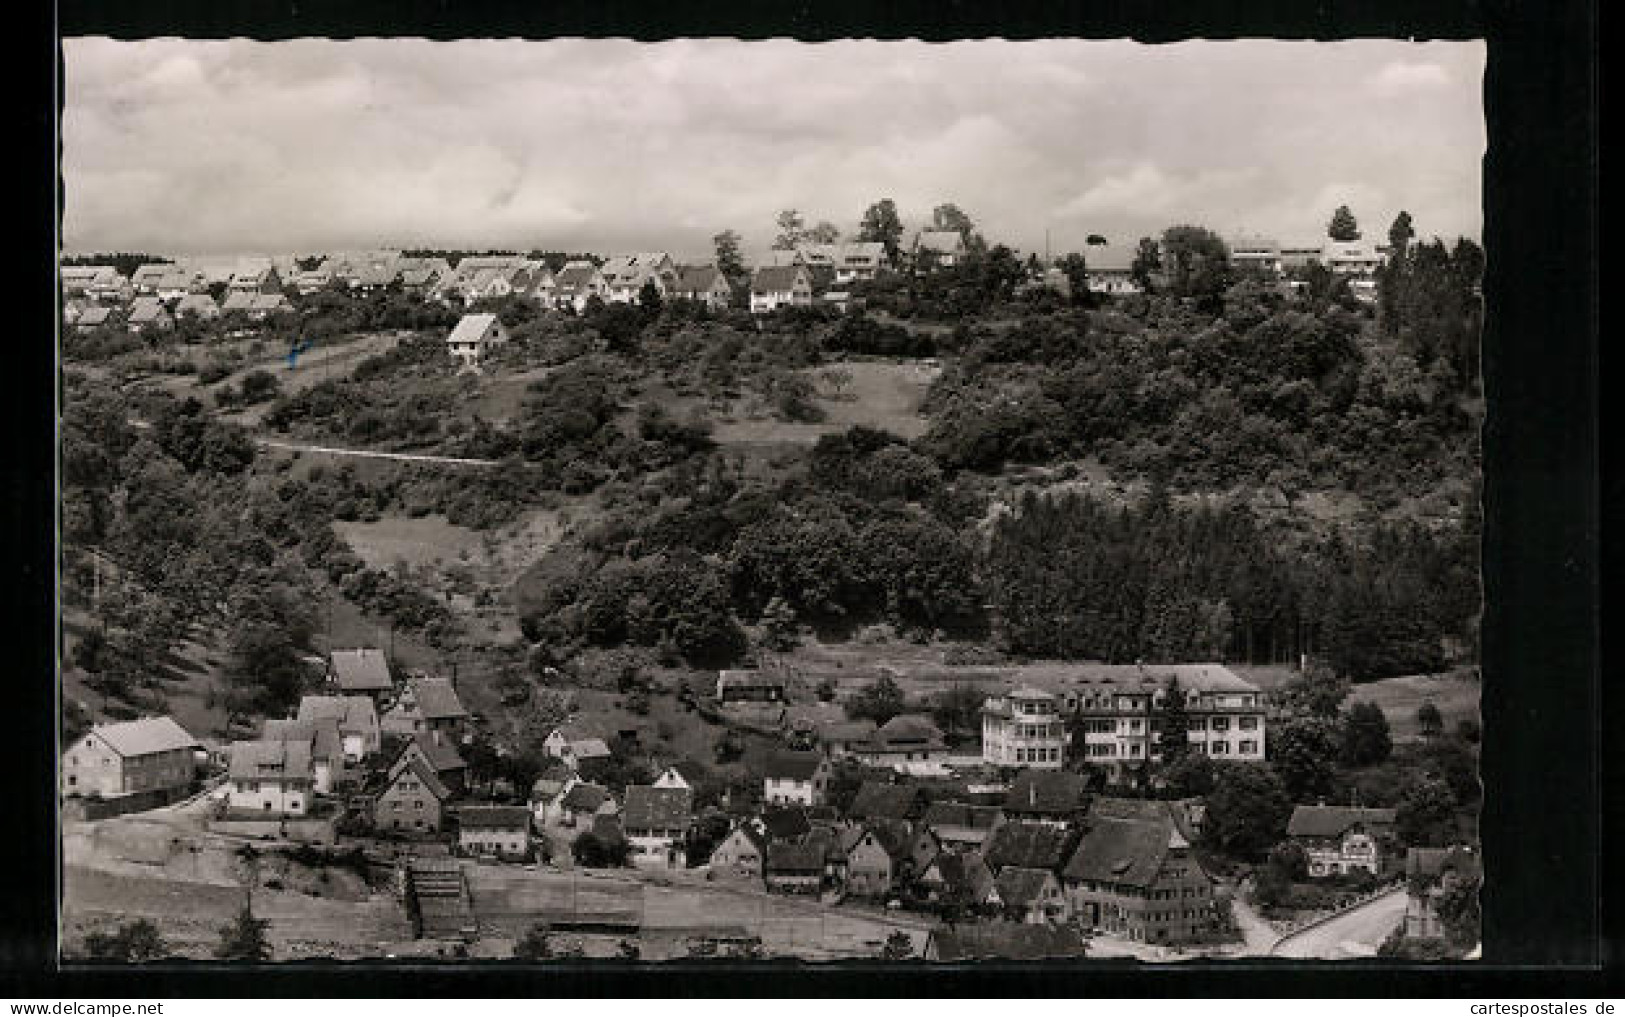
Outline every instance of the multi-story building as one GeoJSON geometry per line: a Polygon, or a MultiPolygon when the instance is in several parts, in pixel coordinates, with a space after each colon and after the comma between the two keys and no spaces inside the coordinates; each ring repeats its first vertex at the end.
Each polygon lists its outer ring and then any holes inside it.
{"type": "Polygon", "coordinates": [[[1066,669],[1057,682],[1064,713],[1075,715],[1083,740],[1072,745],[1072,753],[1111,770],[1157,757],[1157,726],[1170,688],[1177,688],[1184,696],[1189,740],[1193,750],[1223,760],[1260,761],[1265,758],[1265,709],[1262,691],[1220,664],[1137,665],[1086,665],[1066,669]]]}
{"type": "Polygon", "coordinates": [[[982,759],[994,765],[1060,769],[1065,754],[1066,734],[1057,699],[1054,695],[1032,687],[1020,687],[1004,695],[987,698],[982,710],[982,759]]]}
{"type": "Polygon", "coordinates": [[[198,741],[171,718],[164,716],[97,726],[70,746],[62,758],[62,792],[68,796],[120,797],[137,793],[153,793],[154,797],[176,797],[188,788],[195,775],[198,741]]]}
{"type": "Polygon", "coordinates": [[[309,812],[315,785],[315,769],[308,743],[297,741],[259,740],[239,742],[232,744],[229,769],[228,802],[232,809],[280,815],[301,815],[309,812]]]}
{"type": "Polygon", "coordinates": [[[1394,835],[1395,809],[1330,806],[1322,805],[1296,805],[1289,821],[1286,835],[1303,848],[1307,857],[1309,876],[1347,875],[1356,870],[1364,870],[1374,877],[1383,874],[1385,844],[1394,835]]]}
{"type": "Polygon", "coordinates": [[[1213,881],[1192,852],[1188,841],[1170,820],[1092,817],[1074,853],[1061,874],[1072,916],[1080,925],[1141,942],[1173,944],[1199,938],[1214,928],[1213,881]]]}

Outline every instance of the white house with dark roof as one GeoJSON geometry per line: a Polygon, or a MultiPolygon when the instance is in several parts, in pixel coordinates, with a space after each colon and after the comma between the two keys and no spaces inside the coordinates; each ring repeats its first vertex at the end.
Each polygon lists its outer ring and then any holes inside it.
{"type": "Polygon", "coordinates": [[[813,806],[823,803],[829,772],[829,762],[821,753],[810,751],[797,752],[785,750],[773,753],[763,767],[764,781],[764,802],[773,805],[796,805],[813,806]]]}
{"type": "Polygon", "coordinates": [[[600,269],[606,288],[604,299],[609,302],[622,303],[633,303],[637,301],[643,287],[651,283],[663,298],[676,288],[677,274],[674,261],[667,252],[641,252],[633,254],[616,256],[608,259],[600,269]]]}
{"type": "Polygon", "coordinates": [[[879,242],[867,241],[856,241],[840,244],[835,256],[834,270],[836,282],[845,284],[856,281],[871,280],[877,276],[885,261],[885,245],[879,242]]]}
{"type": "Polygon", "coordinates": [[[725,309],[732,303],[733,289],[725,275],[715,266],[703,266],[682,269],[677,275],[672,297],[702,303],[715,310],[725,309]]]}
{"type": "Polygon", "coordinates": [[[309,753],[312,767],[312,790],[317,794],[330,795],[345,778],[345,758],[342,739],[336,719],[329,716],[317,719],[269,719],[265,721],[262,734],[264,740],[302,743],[309,753]]]}
{"type": "Polygon", "coordinates": [[[143,792],[181,793],[195,777],[197,740],[168,715],[112,724],[97,725],[69,746],[62,756],[61,787],[63,795],[110,798],[143,792]]]}
{"type": "Polygon", "coordinates": [[[623,831],[630,844],[630,858],[635,866],[663,868],[683,868],[686,864],[685,844],[687,833],[693,819],[693,792],[685,788],[657,788],[647,785],[631,785],[626,790],[626,799],[621,818],[623,831]]]}
{"type": "Polygon", "coordinates": [[[282,283],[277,270],[270,258],[247,258],[240,261],[231,275],[228,286],[232,291],[272,294],[281,292],[282,283]]]}
{"type": "Polygon", "coordinates": [[[1021,687],[999,696],[988,697],[982,709],[982,759],[993,765],[1060,769],[1065,757],[1066,733],[1056,697],[1051,693],[1029,687],[1021,687]]]}
{"type": "Polygon", "coordinates": [[[750,296],[750,309],[752,313],[765,314],[789,306],[810,306],[812,302],[812,284],[807,269],[801,265],[765,266],[757,268],[752,278],[750,296]]]}
{"type": "Polygon", "coordinates": [[[1308,874],[1313,877],[1344,875],[1362,869],[1374,876],[1382,874],[1385,844],[1394,834],[1395,809],[1330,806],[1322,805],[1296,805],[1288,823],[1287,836],[1304,850],[1308,861],[1308,874]]]}
{"type": "Polygon", "coordinates": [[[553,293],[554,306],[560,309],[572,309],[578,313],[582,312],[593,297],[604,299],[608,286],[601,271],[589,260],[570,261],[555,275],[553,293]]]}
{"type": "Polygon", "coordinates": [[[275,815],[303,815],[309,812],[316,781],[315,767],[309,743],[298,740],[263,739],[237,742],[231,746],[226,800],[231,809],[275,815]]]}
{"type": "Polygon", "coordinates": [[[384,715],[380,726],[385,732],[406,735],[435,732],[455,740],[462,737],[469,715],[449,680],[424,677],[415,677],[407,681],[396,703],[384,715]]]}
{"type": "Polygon", "coordinates": [[[1142,286],[1133,278],[1132,267],[1137,253],[1135,249],[1113,245],[1095,245],[1087,247],[1083,254],[1085,261],[1085,273],[1089,290],[1094,293],[1114,295],[1130,295],[1142,292],[1142,286]]]}

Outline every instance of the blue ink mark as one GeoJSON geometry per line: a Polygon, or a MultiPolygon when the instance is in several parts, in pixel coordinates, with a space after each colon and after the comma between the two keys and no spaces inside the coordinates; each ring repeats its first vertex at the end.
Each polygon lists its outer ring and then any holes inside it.
{"type": "Polygon", "coordinates": [[[288,369],[292,370],[296,368],[298,355],[309,350],[312,345],[311,341],[306,340],[302,342],[297,342],[291,346],[287,357],[288,369]]]}

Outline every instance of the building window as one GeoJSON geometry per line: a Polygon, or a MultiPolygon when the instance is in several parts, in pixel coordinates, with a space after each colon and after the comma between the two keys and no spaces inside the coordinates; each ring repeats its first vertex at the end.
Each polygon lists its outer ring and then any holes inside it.
{"type": "Polygon", "coordinates": [[[1253,716],[1245,716],[1238,719],[1238,725],[1241,730],[1255,730],[1258,726],[1258,718],[1253,716]]]}

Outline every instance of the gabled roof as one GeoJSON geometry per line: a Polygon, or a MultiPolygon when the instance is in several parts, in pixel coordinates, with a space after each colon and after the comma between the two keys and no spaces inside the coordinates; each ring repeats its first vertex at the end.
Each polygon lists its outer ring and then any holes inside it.
{"type": "Polygon", "coordinates": [[[200,743],[173,719],[166,715],[97,726],[92,731],[124,759],[158,753],[198,747],[200,743]]]}
{"type": "Polygon", "coordinates": [[[719,848],[728,841],[740,837],[744,838],[756,851],[760,855],[765,855],[770,844],[767,840],[749,821],[735,823],[726,838],[718,844],[719,848]]]}
{"type": "Polygon", "coordinates": [[[431,736],[414,736],[403,749],[401,756],[397,756],[397,763],[409,753],[411,746],[416,745],[424,757],[437,773],[446,773],[466,769],[466,763],[451,743],[431,736]]]}
{"type": "Polygon", "coordinates": [[[1015,906],[1029,905],[1039,900],[1046,884],[1056,878],[1050,870],[1007,865],[999,873],[994,885],[1002,903],[1015,906]]]}
{"type": "Polygon", "coordinates": [[[308,695],[301,698],[297,715],[302,721],[330,717],[338,721],[341,732],[366,732],[378,727],[377,715],[372,699],[366,696],[330,696],[308,695]]]}
{"type": "Polygon", "coordinates": [[[1067,831],[1043,824],[1029,823],[1008,823],[999,827],[988,840],[983,852],[984,858],[991,869],[1000,870],[1007,866],[1055,870],[1065,863],[1068,849],[1075,838],[1067,831]]]}
{"type": "Polygon", "coordinates": [[[648,785],[632,785],[627,788],[625,807],[623,811],[623,827],[630,830],[662,829],[686,826],[692,817],[693,791],[687,788],[658,788],[648,785]]]}
{"type": "Polygon", "coordinates": [[[113,316],[112,309],[102,305],[90,305],[81,311],[74,323],[79,326],[90,327],[102,325],[108,322],[113,316]]]}
{"type": "Polygon", "coordinates": [[[677,292],[682,294],[695,293],[706,293],[712,290],[719,280],[726,286],[728,281],[718,268],[711,266],[684,268],[678,275],[676,287],[677,292]]]}
{"type": "Polygon", "coordinates": [[[319,720],[279,719],[269,719],[265,721],[261,737],[267,740],[298,741],[308,745],[313,759],[332,760],[342,755],[342,739],[336,719],[324,718],[319,720]]]}
{"type": "Polygon", "coordinates": [[[403,774],[409,773],[416,777],[435,798],[443,802],[450,796],[450,791],[433,770],[417,758],[413,758],[390,778],[389,786],[393,787],[403,774]]]}
{"type": "Polygon", "coordinates": [[[985,959],[1024,961],[1084,957],[1087,952],[1087,944],[1080,933],[1073,928],[1021,923],[993,923],[989,924],[963,924],[935,929],[931,932],[928,952],[938,961],[953,961],[985,959]]]}
{"type": "Polygon", "coordinates": [[[497,321],[496,315],[491,313],[477,313],[463,316],[448,336],[448,344],[478,342],[497,321]]]}
{"type": "Polygon", "coordinates": [[[530,811],[522,806],[488,805],[469,805],[461,808],[458,812],[459,830],[529,830],[531,819],[530,811]]]}
{"type": "Polygon", "coordinates": [[[248,781],[285,779],[312,780],[313,770],[310,745],[300,741],[256,740],[233,743],[230,750],[229,775],[231,779],[248,781]]]}
{"type": "Polygon", "coordinates": [[[1150,886],[1155,880],[1170,849],[1187,846],[1184,839],[1169,821],[1091,817],[1075,852],[1063,871],[1063,876],[1070,881],[1086,880],[1141,887],[1150,886]]]}
{"type": "Polygon", "coordinates": [[[228,294],[221,308],[225,311],[247,311],[255,308],[255,294],[250,292],[235,291],[228,294]]]}
{"type": "Polygon", "coordinates": [[[766,870],[768,874],[810,874],[822,872],[826,854],[824,846],[816,843],[775,842],[768,845],[766,859],[766,870]]]}
{"type": "Polygon", "coordinates": [[[1287,829],[1288,837],[1337,838],[1356,825],[1380,830],[1395,823],[1395,810],[1390,808],[1368,808],[1313,805],[1299,805],[1294,808],[1287,829]]]}
{"type": "Polygon", "coordinates": [[[155,321],[167,316],[168,313],[163,304],[157,297],[137,297],[130,306],[126,320],[131,323],[143,323],[155,321]]]}
{"type": "Polygon", "coordinates": [[[824,757],[817,752],[783,750],[774,753],[769,757],[764,767],[764,776],[771,780],[790,780],[798,782],[807,782],[812,780],[824,762],[824,757]]]}
{"type": "Polygon", "coordinates": [[[385,691],[392,689],[393,684],[383,650],[365,647],[347,650],[334,650],[331,654],[331,668],[335,682],[341,689],[352,692],[385,691]]]}
{"type": "Polygon", "coordinates": [[[219,306],[212,296],[205,294],[188,294],[179,300],[175,308],[176,314],[189,311],[201,315],[207,315],[219,312],[219,306]]]}
{"type": "Polygon", "coordinates": [[[752,278],[751,291],[756,294],[768,294],[790,291],[795,285],[798,279],[807,283],[805,271],[798,266],[763,266],[758,268],[752,278]]]}
{"type": "Polygon", "coordinates": [[[420,678],[409,684],[417,708],[426,719],[466,718],[468,714],[451,683],[446,679],[420,678]]]}
{"type": "Polygon", "coordinates": [[[912,785],[883,783],[875,781],[865,781],[860,787],[848,811],[851,817],[857,819],[906,819],[916,808],[919,802],[919,789],[912,785]]]}
{"type": "Polygon", "coordinates": [[[819,730],[819,739],[827,744],[842,742],[859,742],[868,740],[877,730],[874,720],[866,719],[824,724],[819,730]]]}
{"type": "Polygon", "coordinates": [[[932,863],[940,876],[944,887],[943,896],[950,901],[965,903],[979,903],[986,900],[995,883],[993,875],[980,854],[973,852],[956,853],[948,852],[938,855],[932,863]]]}
{"type": "Polygon", "coordinates": [[[1194,814],[1205,808],[1194,800],[1171,801],[1131,799],[1101,796],[1093,799],[1089,807],[1089,816],[1169,823],[1188,841],[1195,841],[1197,834],[1193,822],[1194,814]]]}

